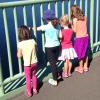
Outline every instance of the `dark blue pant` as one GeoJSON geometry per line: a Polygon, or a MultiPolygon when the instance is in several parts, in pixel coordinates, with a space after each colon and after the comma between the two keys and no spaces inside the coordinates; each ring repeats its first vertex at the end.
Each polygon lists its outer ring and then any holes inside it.
{"type": "Polygon", "coordinates": [[[53,78],[55,80],[57,80],[58,75],[57,66],[56,64],[58,59],[60,47],[58,46],[55,47],[49,48],[45,47],[47,48],[45,48],[47,56],[47,58],[50,64],[52,72],[53,78]]]}

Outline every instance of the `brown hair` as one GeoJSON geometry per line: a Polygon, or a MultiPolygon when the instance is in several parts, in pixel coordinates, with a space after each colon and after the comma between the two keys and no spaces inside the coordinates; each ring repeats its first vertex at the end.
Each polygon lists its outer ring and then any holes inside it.
{"type": "Polygon", "coordinates": [[[27,26],[23,25],[19,28],[19,36],[18,34],[19,41],[27,40],[32,39],[32,29],[29,29],[27,26]]]}
{"type": "Polygon", "coordinates": [[[74,5],[72,5],[71,8],[71,18],[74,19],[72,18],[77,18],[79,20],[84,20],[84,16],[82,10],[78,7],[80,6],[74,5]]]}

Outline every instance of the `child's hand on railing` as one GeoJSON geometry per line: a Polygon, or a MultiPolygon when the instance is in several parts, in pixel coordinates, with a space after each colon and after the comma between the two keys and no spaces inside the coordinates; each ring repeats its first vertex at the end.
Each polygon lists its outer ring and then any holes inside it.
{"type": "Polygon", "coordinates": [[[37,28],[36,27],[32,27],[33,30],[37,30],[37,28]]]}
{"type": "Polygon", "coordinates": [[[29,30],[34,30],[35,32],[36,28],[37,27],[29,27],[28,26],[29,30]]]}
{"type": "Polygon", "coordinates": [[[72,21],[69,21],[68,27],[71,28],[72,28],[72,21]]]}

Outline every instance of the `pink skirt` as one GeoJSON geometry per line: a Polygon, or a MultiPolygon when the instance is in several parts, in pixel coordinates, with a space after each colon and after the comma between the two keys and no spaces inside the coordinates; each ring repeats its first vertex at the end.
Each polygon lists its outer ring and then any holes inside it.
{"type": "Polygon", "coordinates": [[[74,48],[78,56],[79,61],[80,59],[84,59],[86,56],[88,46],[89,38],[87,35],[86,37],[76,38],[74,42],[74,48]]]}

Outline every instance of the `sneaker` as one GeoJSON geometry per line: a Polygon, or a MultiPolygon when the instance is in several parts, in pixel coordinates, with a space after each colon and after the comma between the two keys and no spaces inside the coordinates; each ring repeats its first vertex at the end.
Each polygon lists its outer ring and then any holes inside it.
{"type": "Polygon", "coordinates": [[[68,78],[69,77],[67,73],[65,72],[63,72],[62,75],[64,78],[68,78]]]}
{"type": "Polygon", "coordinates": [[[58,77],[57,78],[58,80],[62,78],[61,72],[60,74],[58,71],[58,77]]]}
{"type": "Polygon", "coordinates": [[[35,89],[33,89],[33,94],[36,95],[37,94],[37,90],[35,89]]]}
{"type": "Polygon", "coordinates": [[[27,97],[31,97],[32,95],[33,94],[29,92],[25,92],[25,93],[27,97]]]}
{"type": "Polygon", "coordinates": [[[57,86],[57,81],[53,80],[55,79],[50,79],[49,78],[48,83],[54,86],[57,86]]]}

